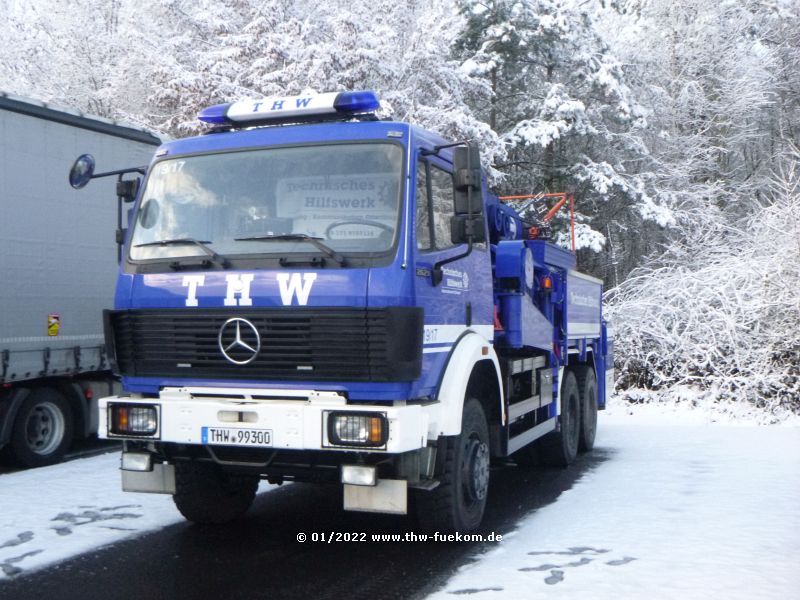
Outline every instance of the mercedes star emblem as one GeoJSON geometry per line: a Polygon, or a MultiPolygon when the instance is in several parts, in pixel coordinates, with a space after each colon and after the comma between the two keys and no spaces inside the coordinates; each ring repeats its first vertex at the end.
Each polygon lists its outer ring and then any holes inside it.
{"type": "Polygon", "coordinates": [[[261,339],[257,329],[250,321],[242,318],[231,318],[224,323],[219,330],[218,339],[219,348],[224,357],[230,362],[239,365],[244,365],[254,361],[261,349],[261,339]]]}

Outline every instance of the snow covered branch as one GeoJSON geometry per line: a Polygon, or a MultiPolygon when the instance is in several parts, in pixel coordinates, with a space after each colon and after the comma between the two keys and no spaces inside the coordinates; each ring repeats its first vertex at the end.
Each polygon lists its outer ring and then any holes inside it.
{"type": "Polygon", "coordinates": [[[608,294],[609,312],[616,332],[618,384],[629,396],[636,397],[635,387],[662,391],[668,398],[677,385],[695,390],[697,397],[709,402],[744,401],[761,406],[776,414],[788,409],[800,413],[800,229],[800,156],[796,152],[786,157],[783,170],[774,179],[769,199],[756,206],[733,226],[707,224],[696,238],[675,242],[657,264],[640,269],[608,294]]]}

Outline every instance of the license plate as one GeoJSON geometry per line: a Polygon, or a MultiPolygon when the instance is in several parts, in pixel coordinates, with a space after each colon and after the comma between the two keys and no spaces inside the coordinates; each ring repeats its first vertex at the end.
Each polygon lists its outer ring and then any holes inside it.
{"type": "Polygon", "coordinates": [[[272,445],[272,430],[267,430],[240,428],[201,427],[201,444],[220,445],[251,446],[259,447],[272,445]]]}

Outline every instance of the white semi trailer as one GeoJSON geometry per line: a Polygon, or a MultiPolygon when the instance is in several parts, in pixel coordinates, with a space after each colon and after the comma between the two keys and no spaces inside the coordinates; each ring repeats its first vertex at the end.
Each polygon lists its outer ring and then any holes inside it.
{"type": "Polygon", "coordinates": [[[60,461],[74,439],[97,432],[97,412],[93,398],[109,394],[114,384],[104,348],[102,310],[113,305],[113,290],[117,274],[114,237],[110,225],[118,220],[114,180],[104,180],[77,198],[65,175],[76,154],[88,148],[112,165],[147,164],[159,139],[146,131],[0,93],[0,449],[20,466],[40,466],[60,461]]]}

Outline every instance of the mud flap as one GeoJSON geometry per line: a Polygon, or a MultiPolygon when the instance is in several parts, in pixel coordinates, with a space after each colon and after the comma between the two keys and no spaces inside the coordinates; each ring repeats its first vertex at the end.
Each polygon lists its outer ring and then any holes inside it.
{"type": "Polygon", "coordinates": [[[132,492],[175,494],[176,490],[175,481],[175,469],[174,465],[168,464],[153,464],[153,470],[148,472],[136,471],[129,471],[121,470],[122,478],[122,487],[123,491],[132,492]]]}
{"type": "Polygon", "coordinates": [[[374,486],[344,485],[344,510],[394,514],[408,514],[407,501],[408,497],[406,480],[396,480],[382,479],[374,486]]]}

